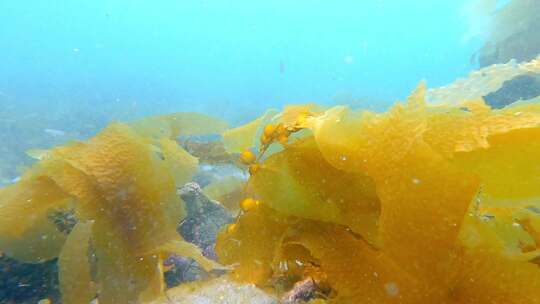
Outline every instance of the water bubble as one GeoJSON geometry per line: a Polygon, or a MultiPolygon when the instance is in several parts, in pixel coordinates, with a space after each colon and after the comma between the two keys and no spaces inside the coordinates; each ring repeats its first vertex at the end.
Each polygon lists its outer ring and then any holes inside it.
{"type": "Polygon", "coordinates": [[[395,297],[399,295],[399,288],[397,284],[393,282],[389,282],[384,285],[385,291],[387,295],[391,297],[395,297]]]}

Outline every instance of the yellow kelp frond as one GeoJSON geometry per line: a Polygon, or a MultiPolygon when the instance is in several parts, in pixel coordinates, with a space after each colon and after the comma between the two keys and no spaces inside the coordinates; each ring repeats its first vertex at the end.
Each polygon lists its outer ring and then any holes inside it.
{"type": "Polygon", "coordinates": [[[296,244],[306,248],[317,261],[316,265],[326,274],[326,278],[329,284],[334,290],[335,297],[329,302],[342,304],[365,303],[379,304],[388,303],[444,303],[430,300],[438,299],[432,295],[434,291],[426,288],[412,276],[408,274],[390,259],[372,248],[342,227],[338,226],[306,221],[293,226],[283,238],[283,244],[296,244]]]}
{"type": "MultiPolygon", "coordinates": [[[[169,167],[171,157],[164,159],[154,153],[144,139],[140,137],[127,126],[122,124],[112,124],[95,137],[88,141],[86,148],[80,150],[78,154],[68,161],[90,178],[91,183],[97,186],[97,191],[102,198],[92,206],[112,222],[120,234],[124,236],[127,244],[134,249],[145,251],[154,246],[168,240],[175,235],[175,228],[176,222],[171,221],[173,216],[177,220],[182,217],[181,208],[175,213],[167,213],[163,210],[170,211],[169,206],[181,206],[181,202],[176,195],[175,173],[171,170],[180,170],[178,162],[173,168],[169,167]]],[[[190,168],[189,162],[186,167],[190,168]]]]}
{"type": "MultiPolygon", "coordinates": [[[[171,140],[163,137],[150,139],[133,130],[130,126],[118,123],[111,125],[86,142],[77,142],[49,150],[46,157],[32,167],[20,182],[1,191],[0,214],[7,219],[6,226],[0,226],[0,250],[23,260],[39,261],[56,257],[66,238],[47,217],[47,213],[70,203],[79,222],[62,251],[60,279],[67,301],[72,303],[80,294],[86,301],[91,295],[88,289],[82,294],[83,286],[89,285],[86,275],[88,263],[82,254],[90,241],[97,258],[95,282],[100,303],[126,303],[151,300],[161,296],[164,288],[161,247],[174,241],[180,242],[173,252],[186,254],[198,261],[207,269],[216,268],[216,264],[203,257],[194,245],[183,242],[176,231],[177,224],[185,216],[183,203],[176,193],[176,186],[189,181],[197,166],[197,160],[171,140]],[[85,280],[76,283],[70,283],[75,276],[85,280]],[[91,230],[83,223],[93,223],[91,230]],[[81,247],[74,248],[74,243],[81,247]]],[[[185,128],[185,134],[214,130],[209,121],[207,127],[185,128]]]]}
{"type": "MultiPolygon", "coordinates": [[[[305,127],[313,133],[283,146],[283,150],[266,157],[257,156],[256,162],[252,164],[243,209],[237,221],[219,236],[217,245],[220,261],[237,266],[234,277],[242,281],[265,284],[274,276],[297,280],[316,277],[331,288],[329,302],[337,303],[540,303],[540,270],[537,266],[540,255],[539,177],[540,133],[539,101],[520,102],[500,110],[493,110],[480,99],[460,101],[457,106],[425,104],[425,85],[421,84],[405,103],[398,103],[386,113],[354,111],[338,106],[306,119],[305,127]]],[[[279,123],[264,127],[273,143],[279,123]]]]}
{"type": "Polygon", "coordinates": [[[242,178],[234,176],[228,176],[214,182],[208,185],[203,188],[203,193],[208,197],[220,203],[227,208],[230,212],[238,212],[238,203],[244,194],[244,190],[246,181],[242,178]]]}
{"type": "Polygon", "coordinates": [[[276,110],[268,110],[260,117],[244,125],[234,128],[228,130],[223,133],[223,142],[228,153],[240,153],[245,150],[258,148],[258,143],[257,139],[262,132],[262,128],[272,120],[278,113],[276,110]]]}
{"type": "Polygon", "coordinates": [[[400,164],[403,158],[416,146],[422,143],[422,137],[426,129],[425,104],[424,100],[425,90],[425,83],[420,83],[418,87],[409,98],[406,104],[397,103],[387,113],[377,114],[367,112],[351,111],[343,107],[337,107],[330,109],[313,123],[313,132],[320,150],[328,162],[338,169],[357,172],[366,172],[373,177],[387,171],[391,168],[400,164]]]}
{"type": "Polygon", "coordinates": [[[293,128],[298,129],[307,127],[307,122],[309,118],[320,115],[324,111],[320,106],[313,104],[306,104],[304,105],[292,105],[286,106],[280,116],[280,120],[283,124],[285,128],[293,128]]]}
{"type": "Polygon", "coordinates": [[[450,292],[451,303],[510,303],[514,304],[529,303],[540,303],[540,275],[537,265],[523,261],[513,261],[504,256],[498,255],[492,252],[481,250],[473,250],[465,252],[458,276],[455,279],[455,284],[450,292]]]}
{"type": "Polygon", "coordinates": [[[219,119],[198,113],[181,112],[164,115],[150,116],[134,122],[130,124],[134,131],[144,137],[156,139],[166,137],[164,138],[174,139],[179,136],[214,134],[222,134],[227,128],[227,123],[219,119]]]}
{"type": "Polygon", "coordinates": [[[53,211],[66,206],[71,203],[71,198],[49,179],[45,177],[34,179],[25,176],[20,182],[0,190],[0,250],[7,255],[26,262],[42,262],[57,257],[65,241],[65,236],[49,217],[53,211]]]}
{"type": "Polygon", "coordinates": [[[161,152],[163,156],[166,163],[167,168],[173,172],[175,182],[177,187],[183,186],[187,182],[191,181],[193,175],[197,171],[198,167],[198,159],[193,156],[177,144],[177,142],[166,138],[162,138],[159,142],[161,148],[161,152]]]}
{"type": "Polygon", "coordinates": [[[214,270],[223,269],[223,266],[203,256],[199,248],[195,245],[191,243],[184,241],[179,237],[175,240],[170,241],[163,245],[156,248],[152,254],[159,254],[165,256],[174,255],[172,254],[180,255],[186,257],[191,258],[197,262],[204,270],[209,271],[214,270]]]}
{"type": "Polygon", "coordinates": [[[63,248],[58,261],[60,285],[60,289],[62,296],[62,303],[69,304],[88,303],[96,297],[96,287],[92,281],[90,264],[89,260],[90,248],[90,240],[92,229],[92,222],[87,222],[77,224],[69,235],[63,248]]]}
{"type": "Polygon", "coordinates": [[[152,294],[155,299],[162,293],[162,287],[161,258],[157,255],[152,255],[140,256],[129,248],[127,243],[121,234],[116,232],[113,226],[105,220],[96,220],[93,225],[92,234],[92,244],[94,248],[96,259],[96,270],[97,268],[96,280],[99,284],[98,299],[100,304],[131,303],[129,302],[137,303],[142,295],[152,294]]]}
{"type": "Polygon", "coordinates": [[[260,284],[268,284],[273,273],[271,263],[274,258],[274,252],[276,251],[281,240],[281,236],[287,228],[292,219],[283,218],[274,211],[264,206],[260,207],[245,213],[236,223],[231,224],[218,235],[218,240],[216,244],[216,251],[222,264],[233,266],[233,271],[232,276],[236,279],[245,282],[250,282],[260,284]]]}
{"type": "Polygon", "coordinates": [[[461,166],[478,174],[482,180],[482,190],[484,195],[488,197],[511,199],[515,199],[540,198],[540,181],[537,176],[540,176],[540,167],[533,165],[540,162],[540,127],[536,128],[527,128],[515,130],[510,132],[492,136],[488,138],[489,145],[489,149],[483,149],[474,151],[467,153],[457,153],[455,162],[461,166]]]}
{"type": "Polygon", "coordinates": [[[313,138],[307,137],[292,144],[285,150],[269,157],[249,181],[249,191],[264,204],[286,215],[292,215],[304,218],[336,223],[346,225],[372,242],[376,239],[376,224],[380,211],[379,201],[376,195],[374,182],[366,174],[345,172],[332,167],[322,156],[313,138]]]}

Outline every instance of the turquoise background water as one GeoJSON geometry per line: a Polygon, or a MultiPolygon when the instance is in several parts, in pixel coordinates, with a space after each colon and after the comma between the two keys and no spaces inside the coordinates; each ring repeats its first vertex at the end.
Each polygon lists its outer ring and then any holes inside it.
{"type": "Polygon", "coordinates": [[[423,1],[382,0],[350,1],[292,0],[254,1],[103,1],[26,1],[4,0],[0,6],[0,105],[22,113],[58,113],[84,116],[96,112],[95,119],[103,118],[100,124],[112,119],[128,119],[154,113],[177,111],[201,111],[225,117],[234,123],[246,121],[269,107],[278,107],[288,103],[316,102],[325,104],[348,103],[361,107],[382,109],[398,98],[404,98],[420,79],[426,79],[431,87],[447,84],[474,68],[469,60],[481,42],[463,40],[469,24],[461,13],[465,0],[423,1]]]}

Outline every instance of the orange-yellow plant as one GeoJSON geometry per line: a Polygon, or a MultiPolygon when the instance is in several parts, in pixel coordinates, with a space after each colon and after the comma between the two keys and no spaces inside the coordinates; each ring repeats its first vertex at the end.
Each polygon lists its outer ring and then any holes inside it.
{"type": "Polygon", "coordinates": [[[218,267],[216,263],[204,258],[196,246],[183,240],[176,231],[176,224],[184,217],[183,203],[176,193],[176,187],[190,181],[198,161],[170,139],[182,132],[194,133],[212,131],[221,132],[221,123],[211,124],[211,119],[205,117],[198,123],[199,116],[176,114],[165,117],[152,118],[130,126],[118,123],[112,124],[87,142],[76,142],[41,153],[41,160],[25,173],[20,182],[0,190],[0,249],[7,255],[29,262],[39,262],[59,256],[60,286],[64,303],[88,303],[97,296],[100,304],[132,303],[154,299],[161,296],[164,288],[162,260],[168,255],[174,253],[193,258],[203,267],[208,270],[218,267]],[[63,208],[74,208],[78,222],[67,238],[49,219],[50,212],[63,208]],[[181,118],[187,119],[194,125],[180,130],[186,123],[181,118]],[[91,270],[91,261],[95,261],[95,275],[91,270]],[[89,253],[95,254],[95,259],[90,259],[89,253]]]}
{"type": "MultiPolygon", "coordinates": [[[[540,129],[540,101],[522,102],[500,110],[491,110],[481,99],[446,105],[431,105],[425,103],[425,88],[422,83],[405,103],[398,103],[386,113],[352,111],[340,105],[321,113],[301,113],[296,124],[306,132],[301,138],[287,143],[282,150],[259,158],[258,169],[250,176],[245,195],[259,202],[258,206],[242,212],[232,229],[224,230],[219,236],[217,249],[221,262],[235,266],[234,276],[239,280],[271,286],[275,277],[284,275],[292,278],[317,276],[324,279],[332,290],[329,301],[335,303],[540,303],[540,269],[537,264],[540,251],[538,244],[540,181],[540,129]]],[[[291,123],[291,111],[281,114],[291,123]]]]}

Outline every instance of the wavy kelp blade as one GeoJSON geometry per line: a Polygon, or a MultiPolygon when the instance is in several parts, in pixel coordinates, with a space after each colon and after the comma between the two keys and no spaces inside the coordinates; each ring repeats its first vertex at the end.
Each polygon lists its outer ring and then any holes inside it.
{"type": "Polygon", "coordinates": [[[365,241],[356,238],[342,227],[330,224],[324,224],[308,221],[302,221],[291,227],[290,231],[283,239],[283,244],[295,244],[305,247],[317,261],[317,263],[325,274],[328,282],[335,292],[336,296],[330,299],[330,303],[348,304],[363,303],[379,304],[388,303],[444,303],[435,301],[440,298],[436,296],[436,292],[428,289],[385,255],[369,246],[365,241]]]}
{"type": "Polygon", "coordinates": [[[246,150],[257,148],[259,143],[258,140],[262,131],[262,128],[272,120],[272,118],[279,113],[275,110],[268,110],[260,117],[241,126],[227,130],[223,134],[223,142],[226,150],[230,153],[240,153],[246,150]]]}
{"type": "Polygon", "coordinates": [[[347,172],[336,169],[325,161],[312,137],[308,137],[297,141],[287,147],[284,151],[274,154],[267,159],[256,173],[249,180],[249,191],[264,204],[286,215],[293,215],[298,217],[346,225],[373,243],[377,243],[377,228],[376,224],[380,210],[379,200],[376,195],[373,180],[364,174],[347,172]]]}
{"type": "MultiPolygon", "coordinates": [[[[455,162],[463,168],[476,173],[482,178],[482,191],[483,195],[501,199],[525,200],[529,198],[540,198],[540,181],[537,176],[540,176],[540,167],[533,165],[540,162],[540,128],[526,128],[488,137],[489,148],[485,149],[480,149],[466,153],[460,153],[456,155],[455,162]]],[[[540,208],[540,203],[536,205],[540,208]]]]}
{"type": "Polygon", "coordinates": [[[172,240],[161,246],[157,247],[154,251],[161,254],[167,255],[171,255],[175,254],[195,260],[204,270],[209,271],[213,270],[224,269],[224,267],[217,263],[203,256],[201,250],[195,245],[186,241],[182,240],[179,238],[176,240],[172,240]]]}
{"type": "Polygon", "coordinates": [[[214,134],[222,134],[227,128],[227,123],[219,119],[198,113],[181,112],[166,115],[152,116],[136,121],[130,124],[134,131],[140,135],[147,138],[157,139],[165,137],[165,138],[174,139],[179,136],[214,134]]]}
{"type": "Polygon", "coordinates": [[[484,250],[473,250],[466,252],[460,267],[461,271],[450,296],[455,303],[493,303],[502,304],[509,303],[513,304],[528,303],[540,303],[540,275],[538,269],[538,265],[522,261],[520,262],[511,260],[504,256],[496,253],[484,250]]]}
{"type": "MultiPolygon", "coordinates": [[[[61,182],[70,190],[78,190],[82,203],[89,209],[86,214],[91,214],[90,219],[103,218],[109,220],[113,231],[122,235],[135,252],[147,251],[168,240],[175,235],[176,222],[183,216],[182,203],[176,195],[175,177],[167,161],[156,154],[150,144],[125,124],[112,124],[86,143],[76,154],[69,157],[69,164],[76,168],[79,174],[68,175],[74,178],[61,182]],[[89,199],[92,204],[85,204],[89,199]]],[[[59,180],[65,175],[57,174],[55,178],[59,180]]],[[[177,166],[175,169],[183,170],[177,166]]]]}
{"type": "Polygon", "coordinates": [[[228,176],[209,184],[203,188],[203,193],[208,197],[218,202],[227,208],[229,211],[234,212],[238,211],[239,207],[239,203],[244,195],[243,191],[245,187],[246,181],[242,178],[234,176],[228,176]]]}
{"type": "Polygon", "coordinates": [[[480,98],[498,90],[503,86],[504,82],[510,80],[516,76],[533,73],[540,73],[540,57],[531,61],[518,64],[514,62],[510,62],[503,64],[495,64],[470,73],[467,78],[459,79],[449,85],[438,88],[429,89],[427,92],[427,100],[430,104],[441,105],[459,106],[465,101],[480,98]]]}
{"type": "Polygon", "coordinates": [[[99,284],[98,299],[100,304],[138,303],[142,295],[147,301],[151,297],[157,298],[161,294],[162,290],[155,291],[155,283],[163,280],[160,266],[161,260],[157,255],[146,255],[142,256],[135,253],[128,247],[127,240],[123,239],[121,234],[112,232],[113,228],[110,223],[104,222],[100,220],[95,222],[93,226],[92,237],[92,243],[96,256],[97,274],[96,279],[99,284]]]}
{"type": "Polygon", "coordinates": [[[175,181],[177,187],[179,187],[190,181],[193,175],[198,169],[198,160],[184,149],[179,146],[177,142],[166,138],[162,138],[159,142],[161,147],[161,152],[163,156],[169,170],[172,171],[175,181]]]}
{"type": "Polygon", "coordinates": [[[89,303],[96,295],[96,291],[94,283],[92,282],[89,257],[90,241],[92,229],[92,223],[88,222],[78,223],[73,229],[69,235],[61,252],[58,260],[60,289],[62,296],[62,302],[66,304],[89,303]]]}
{"type": "Polygon", "coordinates": [[[46,177],[34,178],[23,177],[18,183],[0,190],[0,246],[0,250],[6,254],[19,260],[27,262],[42,262],[57,257],[65,241],[65,236],[54,224],[50,216],[52,211],[65,207],[71,202],[71,198],[52,181],[46,177]]]}
{"type": "Polygon", "coordinates": [[[216,252],[219,258],[220,263],[233,267],[233,271],[232,276],[239,281],[260,284],[266,284],[271,277],[273,272],[271,266],[276,251],[281,241],[281,236],[285,231],[290,223],[288,219],[284,218],[269,208],[264,206],[259,207],[244,214],[238,218],[238,222],[221,231],[216,242],[216,252]]]}

